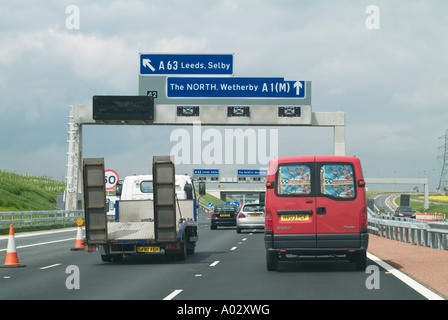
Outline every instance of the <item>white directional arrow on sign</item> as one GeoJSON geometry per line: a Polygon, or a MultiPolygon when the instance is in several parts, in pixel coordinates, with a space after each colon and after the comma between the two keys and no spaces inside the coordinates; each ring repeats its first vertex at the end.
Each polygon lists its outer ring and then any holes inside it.
{"type": "Polygon", "coordinates": [[[155,69],[150,63],[152,61],[149,59],[143,59],[142,63],[143,67],[149,67],[154,73],[155,69]]]}
{"type": "Polygon", "coordinates": [[[296,88],[296,95],[298,95],[299,97],[300,93],[300,89],[302,89],[302,83],[299,81],[298,81],[294,83],[294,88],[296,88]]]}

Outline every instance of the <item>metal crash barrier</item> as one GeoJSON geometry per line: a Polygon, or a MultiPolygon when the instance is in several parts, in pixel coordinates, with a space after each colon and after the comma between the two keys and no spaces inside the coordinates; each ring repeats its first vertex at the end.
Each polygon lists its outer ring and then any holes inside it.
{"type": "Polygon", "coordinates": [[[379,215],[375,214],[369,207],[368,226],[369,232],[386,238],[419,246],[423,246],[441,250],[447,250],[448,230],[448,222],[430,222],[407,218],[402,218],[390,216],[379,215]]]}

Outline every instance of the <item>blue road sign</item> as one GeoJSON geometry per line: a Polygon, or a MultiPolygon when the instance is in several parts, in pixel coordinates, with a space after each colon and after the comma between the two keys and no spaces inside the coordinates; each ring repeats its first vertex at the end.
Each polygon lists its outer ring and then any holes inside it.
{"type": "Polygon", "coordinates": [[[209,202],[208,205],[208,207],[212,207],[215,205],[211,202],[209,202]]]}
{"type": "Polygon", "coordinates": [[[267,169],[238,169],[237,174],[239,175],[256,176],[263,176],[267,175],[267,169]]]}
{"type": "Polygon", "coordinates": [[[230,77],[226,78],[222,77],[167,77],[167,97],[170,98],[305,98],[305,89],[306,81],[287,81],[282,78],[244,77],[230,77]]]}
{"type": "Polygon", "coordinates": [[[183,74],[190,75],[233,75],[233,54],[140,54],[140,75],[179,75],[183,74]]]}
{"type": "Polygon", "coordinates": [[[219,169],[193,169],[193,174],[196,175],[219,175],[219,169]]]}

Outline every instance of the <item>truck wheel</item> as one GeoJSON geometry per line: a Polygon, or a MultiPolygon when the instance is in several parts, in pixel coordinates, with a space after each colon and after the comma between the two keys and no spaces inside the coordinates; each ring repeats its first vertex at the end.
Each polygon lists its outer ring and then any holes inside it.
{"type": "Polygon", "coordinates": [[[187,256],[187,244],[185,238],[185,236],[183,236],[182,240],[183,240],[181,244],[181,248],[182,252],[176,255],[177,260],[185,260],[187,256]]]}
{"type": "Polygon", "coordinates": [[[108,254],[104,255],[101,255],[101,258],[103,262],[111,262],[112,260],[112,255],[107,255],[108,254]]]}
{"type": "Polygon", "coordinates": [[[122,261],[123,257],[123,255],[121,254],[104,254],[106,255],[101,255],[101,258],[103,262],[113,262],[122,261]]]}
{"type": "Polygon", "coordinates": [[[188,247],[187,245],[187,254],[189,255],[193,255],[195,252],[195,248],[196,244],[195,243],[191,243],[188,247]]]}
{"type": "Polygon", "coordinates": [[[112,261],[115,262],[122,261],[123,259],[123,254],[115,254],[113,255],[112,256],[112,261]]]}
{"type": "Polygon", "coordinates": [[[273,253],[266,252],[266,256],[267,270],[270,271],[276,271],[278,263],[278,258],[277,254],[273,253]]]}

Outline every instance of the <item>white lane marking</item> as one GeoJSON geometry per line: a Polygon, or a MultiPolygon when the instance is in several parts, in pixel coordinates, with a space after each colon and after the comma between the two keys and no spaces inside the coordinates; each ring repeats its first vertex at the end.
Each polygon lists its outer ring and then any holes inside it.
{"type": "Polygon", "coordinates": [[[213,267],[217,265],[220,261],[214,261],[211,265],[210,263],[210,267],[213,267]]]}
{"type": "Polygon", "coordinates": [[[182,289],[178,289],[176,290],[175,290],[170,294],[163,299],[164,300],[171,300],[181,292],[183,291],[182,289]]]}
{"type": "Polygon", "coordinates": [[[39,268],[41,270],[42,270],[54,267],[61,265],[61,263],[57,263],[59,264],[55,264],[39,268]]]}
{"type": "Polygon", "coordinates": [[[230,250],[232,251],[236,249],[238,247],[234,246],[236,247],[232,247],[230,250]]]}
{"type": "MultiPolygon", "coordinates": [[[[16,247],[16,249],[31,247],[42,245],[50,244],[55,243],[67,241],[72,240],[76,240],[76,236],[75,238],[64,239],[51,241],[39,243],[27,245],[19,246],[16,247]]],[[[8,249],[0,249],[0,251],[5,251],[8,249]]]]}
{"type": "MultiPolygon", "coordinates": [[[[14,235],[16,239],[19,238],[37,236],[51,234],[67,232],[72,232],[77,230],[77,226],[73,228],[60,229],[50,230],[41,231],[29,232],[19,232],[14,235]]],[[[0,240],[8,239],[9,235],[3,235],[5,236],[0,236],[0,240]]]]}
{"type": "Polygon", "coordinates": [[[418,292],[430,300],[444,300],[443,298],[406,275],[380,259],[374,255],[367,253],[367,257],[385,269],[399,279],[418,292]]]}

